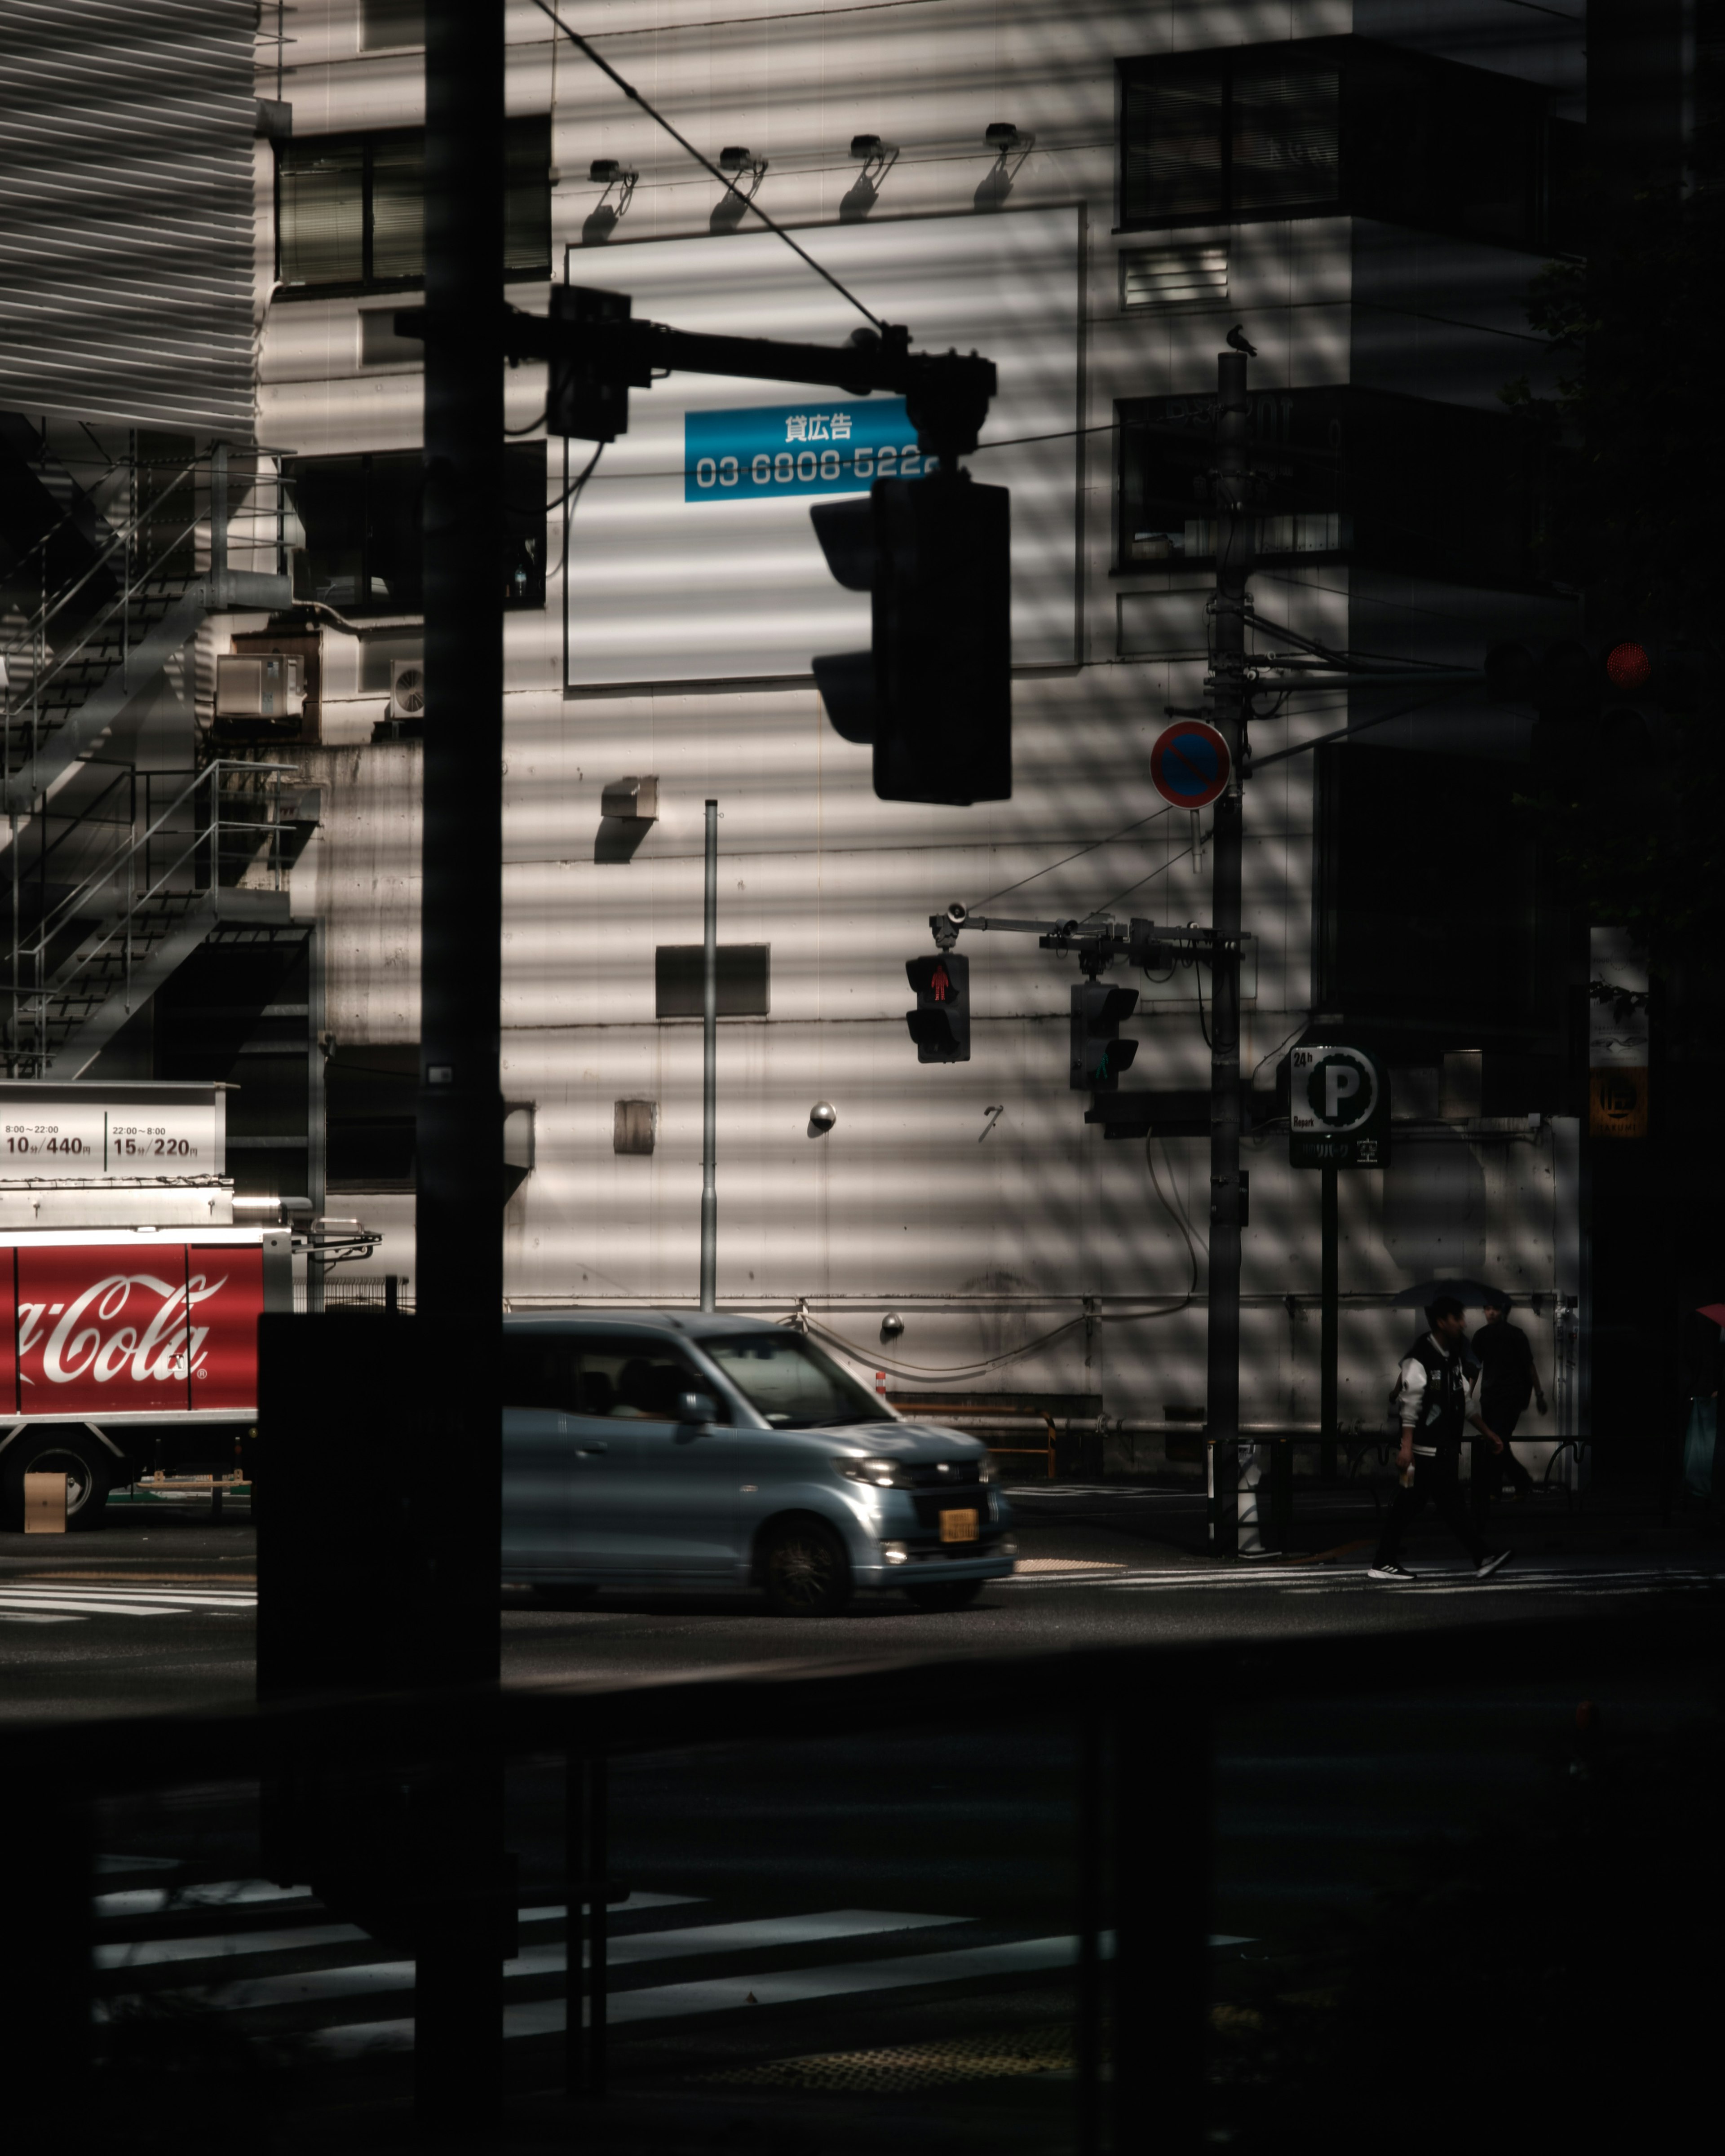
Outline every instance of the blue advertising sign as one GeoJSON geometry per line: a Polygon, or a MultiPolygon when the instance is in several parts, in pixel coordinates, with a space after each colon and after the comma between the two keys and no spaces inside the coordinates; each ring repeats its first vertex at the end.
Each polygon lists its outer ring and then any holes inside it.
{"type": "Polygon", "coordinates": [[[872,398],[844,403],[800,403],[732,410],[687,412],[685,416],[685,501],[692,503],[866,491],[876,478],[919,477],[938,464],[921,455],[903,398],[872,398]]]}

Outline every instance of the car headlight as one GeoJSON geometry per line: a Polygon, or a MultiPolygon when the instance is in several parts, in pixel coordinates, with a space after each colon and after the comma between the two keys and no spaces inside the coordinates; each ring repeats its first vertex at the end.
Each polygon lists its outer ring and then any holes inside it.
{"type": "Polygon", "coordinates": [[[907,1489],[914,1486],[909,1470],[901,1463],[888,1459],[858,1459],[849,1457],[837,1457],[834,1463],[840,1473],[850,1480],[879,1487],[907,1489]]]}

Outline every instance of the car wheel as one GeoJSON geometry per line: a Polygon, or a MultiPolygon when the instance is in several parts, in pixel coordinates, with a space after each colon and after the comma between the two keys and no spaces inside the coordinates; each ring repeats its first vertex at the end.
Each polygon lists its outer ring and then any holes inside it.
{"type": "Polygon", "coordinates": [[[772,1532],[762,1554],[761,1575],[769,1607],[778,1615],[813,1618],[836,1615],[850,1599],[853,1585],[849,1562],[839,1537],[833,1530],[817,1520],[789,1522],[772,1532]]]}
{"type": "Polygon", "coordinates": [[[978,1599],[985,1583],[979,1578],[911,1584],[905,1589],[908,1598],[919,1609],[933,1612],[957,1610],[968,1606],[978,1599]]]}
{"type": "Polygon", "coordinates": [[[21,1529],[24,1515],[24,1477],[27,1473],[64,1473],[67,1478],[67,1530],[85,1531],[100,1527],[110,1479],[110,1460],[94,1440],[80,1433],[58,1432],[35,1438],[20,1437],[0,1460],[0,1507],[7,1527],[21,1529]]]}

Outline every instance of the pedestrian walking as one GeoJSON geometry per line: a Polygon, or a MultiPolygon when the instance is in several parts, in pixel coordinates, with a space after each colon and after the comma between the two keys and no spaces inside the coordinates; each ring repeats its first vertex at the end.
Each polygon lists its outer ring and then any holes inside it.
{"type": "Polygon", "coordinates": [[[1468,1419],[1481,1435],[1472,1442],[1471,1505],[1476,1524],[1483,1529],[1491,1504],[1500,1495],[1507,1476],[1517,1499],[1527,1499],[1535,1489],[1532,1476],[1513,1453],[1511,1442],[1517,1423],[1533,1398],[1543,1416],[1548,1404],[1534,1363],[1531,1344],[1521,1329],[1508,1322],[1512,1303],[1508,1295],[1495,1291],[1485,1297],[1485,1322],[1472,1337],[1472,1353],[1480,1369],[1476,1406],[1468,1419]]]}
{"type": "Polygon", "coordinates": [[[1487,1578],[1509,1559],[1512,1551],[1488,1554],[1461,1496],[1459,1467],[1467,1401],[1467,1386],[1462,1360],[1466,1322],[1462,1306],[1452,1297],[1440,1296],[1426,1310],[1429,1328],[1401,1361],[1394,1398],[1401,1435],[1396,1460],[1403,1479],[1386,1519],[1369,1577],[1377,1581],[1403,1582],[1417,1577],[1399,1563],[1400,1548],[1408,1524],[1430,1500],[1469,1555],[1478,1578],[1487,1578]]]}

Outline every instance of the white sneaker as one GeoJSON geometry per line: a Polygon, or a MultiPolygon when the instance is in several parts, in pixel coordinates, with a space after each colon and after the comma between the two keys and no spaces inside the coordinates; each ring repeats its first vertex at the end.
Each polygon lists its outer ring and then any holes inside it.
{"type": "Polygon", "coordinates": [[[1410,1583],[1416,1580],[1417,1575],[1399,1563],[1391,1563],[1381,1565],[1375,1564],[1368,1568],[1368,1578],[1375,1581],[1394,1583],[1410,1583]]]}
{"type": "Polygon", "coordinates": [[[1486,1579],[1510,1560],[1514,1554],[1513,1550],[1506,1550],[1490,1555],[1481,1560],[1476,1568],[1475,1577],[1478,1579],[1486,1579]]]}

